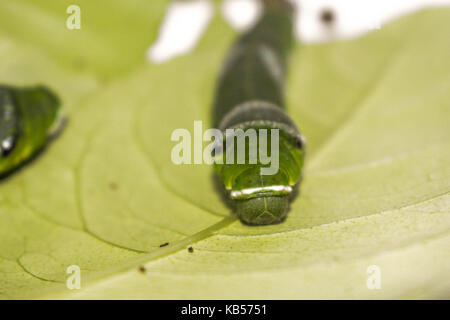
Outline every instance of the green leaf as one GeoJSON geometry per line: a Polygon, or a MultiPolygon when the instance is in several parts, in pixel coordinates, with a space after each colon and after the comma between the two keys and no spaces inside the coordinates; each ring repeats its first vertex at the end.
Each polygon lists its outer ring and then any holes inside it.
{"type": "Polygon", "coordinates": [[[83,18],[81,31],[70,31],[65,28],[65,10],[70,1],[47,1],[43,4],[24,0],[2,2],[0,13],[0,82],[11,84],[45,83],[61,94],[71,119],[64,133],[44,153],[24,169],[0,183],[0,298],[387,298],[448,297],[450,257],[450,133],[448,123],[450,114],[449,9],[427,10],[399,20],[358,40],[314,46],[298,45],[292,58],[287,91],[288,109],[308,140],[305,176],[299,197],[294,203],[286,223],[274,226],[248,227],[236,220],[222,203],[213,186],[211,166],[175,166],[170,159],[170,133],[177,128],[193,129],[193,120],[208,120],[218,69],[235,35],[217,15],[195,52],[159,66],[144,62],[145,51],[154,39],[167,1],[97,1],[79,1],[83,18]],[[382,277],[382,290],[369,290],[366,286],[367,266],[379,265],[382,277]],[[66,267],[77,264],[82,271],[81,290],[68,290],[66,267]],[[137,270],[145,264],[146,274],[137,270]],[[185,249],[192,244],[194,253],[185,249]]]}

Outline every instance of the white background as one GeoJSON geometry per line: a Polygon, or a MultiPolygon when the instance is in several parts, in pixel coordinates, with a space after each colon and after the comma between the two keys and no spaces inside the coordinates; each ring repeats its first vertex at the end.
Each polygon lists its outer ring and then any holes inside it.
{"type": "MultiPolygon", "coordinates": [[[[296,8],[295,34],[300,42],[313,43],[357,37],[375,29],[379,29],[388,22],[400,16],[426,7],[439,6],[450,6],[450,0],[310,0],[292,0],[296,8]],[[333,10],[335,19],[332,24],[328,25],[321,22],[320,17],[323,10],[333,10]]],[[[150,47],[147,54],[150,62],[157,63],[162,63],[192,50],[196,45],[209,24],[214,14],[222,14],[231,26],[237,30],[245,30],[255,23],[261,12],[261,6],[258,0],[223,0],[220,6],[220,12],[216,12],[215,8],[209,0],[183,0],[172,2],[169,6],[160,28],[158,39],[150,47]]]]}

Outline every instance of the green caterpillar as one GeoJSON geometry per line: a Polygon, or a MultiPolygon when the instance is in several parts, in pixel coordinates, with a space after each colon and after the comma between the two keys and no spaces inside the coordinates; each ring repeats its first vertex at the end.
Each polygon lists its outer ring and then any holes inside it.
{"type": "MultiPolygon", "coordinates": [[[[304,140],[293,120],[283,111],[284,105],[283,90],[287,56],[293,42],[292,27],[292,7],[285,0],[264,0],[264,12],[258,23],[235,43],[228,55],[219,78],[212,115],[213,124],[224,133],[228,129],[253,129],[257,131],[275,129],[279,131],[278,148],[279,169],[274,175],[262,175],[260,169],[265,166],[259,159],[256,164],[216,163],[215,167],[217,175],[223,186],[226,194],[239,218],[246,224],[255,225],[277,224],[286,218],[296,185],[300,182],[304,158],[304,140]]],[[[217,157],[227,158],[227,153],[213,154],[217,157]]],[[[257,144],[261,146],[260,135],[257,144]]],[[[270,143],[265,146],[270,149],[270,143]]],[[[224,139],[224,146],[228,140],[224,139]]],[[[246,155],[247,161],[250,155],[246,155]]]]}
{"type": "Polygon", "coordinates": [[[61,122],[59,117],[60,111],[60,102],[57,96],[46,87],[41,86],[22,88],[18,88],[10,86],[0,85],[0,176],[5,176],[20,166],[38,152],[46,143],[51,134],[55,133],[58,126],[61,122]]]}

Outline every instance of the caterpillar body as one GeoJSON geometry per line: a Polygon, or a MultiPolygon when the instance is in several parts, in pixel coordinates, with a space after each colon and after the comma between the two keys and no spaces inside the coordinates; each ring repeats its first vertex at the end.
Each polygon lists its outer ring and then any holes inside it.
{"type": "MultiPolygon", "coordinates": [[[[227,129],[239,128],[245,130],[249,129],[262,130],[278,129],[279,135],[278,149],[279,169],[274,175],[262,175],[260,169],[264,165],[258,160],[257,164],[216,163],[215,167],[217,175],[237,215],[244,223],[252,225],[262,225],[278,223],[286,218],[295,187],[300,182],[304,156],[304,139],[293,121],[284,110],[285,104],[283,94],[284,81],[286,72],[288,53],[293,43],[292,26],[292,8],[286,0],[264,0],[264,12],[258,23],[250,30],[239,38],[231,49],[226,59],[218,81],[212,113],[213,124],[225,133],[227,129]]],[[[258,144],[262,144],[259,135],[258,144]]],[[[225,139],[222,143],[227,144],[225,139]]]]}
{"type": "Polygon", "coordinates": [[[60,111],[60,102],[58,98],[54,93],[44,86],[40,86],[21,88],[3,85],[0,85],[0,178],[10,173],[35,155],[38,151],[42,149],[51,135],[56,132],[61,122],[60,111]]]}

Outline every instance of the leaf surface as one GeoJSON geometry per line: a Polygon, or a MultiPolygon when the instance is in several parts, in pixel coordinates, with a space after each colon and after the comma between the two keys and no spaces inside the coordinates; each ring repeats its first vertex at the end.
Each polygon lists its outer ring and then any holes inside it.
{"type": "Polygon", "coordinates": [[[82,11],[82,30],[69,32],[65,27],[67,1],[49,1],[38,5],[28,0],[2,2],[0,6],[0,81],[19,85],[43,83],[55,89],[65,102],[70,121],[63,135],[51,144],[44,153],[24,169],[0,183],[0,298],[337,298],[448,297],[450,257],[450,132],[448,121],[450,114],[450,47],[448,43],[450,10],[442,9],[426,10],[399,20],[363,38],[347,42],[295,47],[286,89],[288,110],[308,140],[305,175],[298,198],[293,204],[288,219],[283,224],[264,227],[248,227],[235,220],[214,190],[210,165],[176,166],[170,160],[172,130],[179,128],[193,129],[193,120],[203,120],[206,129],[217,73],[235,34],[216,16],[195,52],[162,65],[144,63],[145,51],[154,39],[167,1],[105,1],[104,7],[79,0],[82,11]],[[66,289],[67,266],[78,265],[82,271],[82,290],[66,289]],[[381,267],[382,290],[366,289],[367,269],[371,264],[381,267]],[[185,250],[190,244],[195,248],[193,254],[185,250]],[[137,267],[145,264],[145,275],[137,267]]]}

